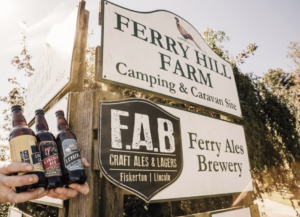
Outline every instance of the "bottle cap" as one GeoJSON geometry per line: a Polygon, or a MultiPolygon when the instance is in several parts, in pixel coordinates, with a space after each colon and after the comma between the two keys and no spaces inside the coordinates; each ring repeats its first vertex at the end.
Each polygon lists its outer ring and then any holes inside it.
{"type": "Polygon", "coordinates": [[[11,108],[12,113],[14,110],[22,110],[22,107],[19,105],[13,105],[11,108]]]}
{"type": "Polygon", "coordinates": [[[59,110],[55,112],[56,116],[58,115],[62,115],[60,114],[64,115],[64,111],[63,110],[59,110]]]}
{"type": "Polygon", "coordinates": [[[35,114],[42,114],[40,113],[44,114],[44,112],[45,114],[44,109],[40,108],[41,109],[36,109],[35,112],[35,114]]]}

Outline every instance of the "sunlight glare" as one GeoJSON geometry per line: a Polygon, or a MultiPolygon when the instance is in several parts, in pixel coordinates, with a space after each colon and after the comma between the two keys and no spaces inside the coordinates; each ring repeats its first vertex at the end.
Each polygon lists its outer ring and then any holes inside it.
{"type": "Polygon", "coordinates": [[[12,5],[11,6],[11,1],[3,1],[1,2],[0,13],[0,19],[5,19],[5,20],[9,19],[9,17],[11,13],[12,5]]]}
{"type": "Polygon", "coordinates": [[[24,21],[21,22],[21,21],[18,23],[21,28],[25,30],[28,30],[28,26],[24,23],[24,21]]]}

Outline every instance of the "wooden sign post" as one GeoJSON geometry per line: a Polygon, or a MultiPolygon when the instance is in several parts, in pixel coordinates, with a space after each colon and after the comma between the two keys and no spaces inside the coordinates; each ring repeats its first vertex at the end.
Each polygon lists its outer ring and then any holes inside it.
{"type": "MultiPolygon", "coordinates": [[[[79,195],[76,197],[69,200],[68,205],[64,209],[60,209],[60,217],[83,216],[123,216],[124,210],[124,190],[108,181],[101,173],[98,161],[99,145],[99,132],[100,102],[107,101],[107,102],[125,99],[121,91],[110,91],[96,90],[98,91],[78,92],[71,92],[69,95],[67,112],[71,129],[76,134],[82,155],[91,161],[91,167],[86,170],[90,188],[90,192],[87,196],[83,195],[79,195]]],[[[237,194],[233,195],[233,199],[238,203],[232,205],[237,207],[254,204],[250,193],[241,194],[239,199],[237,194]]],[[[255,207],[257,212],[257,207],[255,207]]]]}
{"type": "Polygon", "coordinates": [[[87,216],[109,216],[113,217],[118,216],[123,216],[123,190],[108,182],[101,174],[98,162],[98,152],[99,108],[99,102],[103,100],[117,100],[123,98],[121,94],[113,93],[106,91],[89,91],[87,92],[71,92],[69,97],[68,112],[68,118],[71,129],[76,135],[82,156],[86,157],[91,162],[91,167],[86,169],[86,173],[88,178],[88,183],[90,187],[90,193],[87,195],[79,195],[76,197],[70,199],[68,205],[64,209],[60,209],[60,217],[87,216]]]}

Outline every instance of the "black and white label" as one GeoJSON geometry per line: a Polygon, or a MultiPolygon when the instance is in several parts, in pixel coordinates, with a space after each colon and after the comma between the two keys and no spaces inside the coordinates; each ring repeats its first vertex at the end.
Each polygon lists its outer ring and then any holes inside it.
{"type": "Polygon", "coordinates": [[[42,162],[41,158],[41,154],[38,152],[34,152],[36,153],[32,153],[31,155],[33,163],[33,164],[37,164],[42,162]]]}
{"type": "Polygon", "coordinates": [[[77,141],[74,139],[67,139],[62,142],[62,144],[64,155],[64,161],[65,167],[69,170],[79,170],[84,169],[80,153],[78,147],[77,141]]]}

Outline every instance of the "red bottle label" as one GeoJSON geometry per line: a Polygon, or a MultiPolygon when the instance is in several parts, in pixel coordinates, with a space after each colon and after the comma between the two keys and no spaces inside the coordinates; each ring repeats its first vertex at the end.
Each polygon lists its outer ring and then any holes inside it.
{"type": "Polygon", "coordinates": [[[39,145],[42,157],[43,166],[45,171],[45,176],[48,177],[56,176],[60,176],[62,175],[61,170],[61,168],[58,154],[57,145],[54,141],[44,141],[39,143],[39,145]]]}

